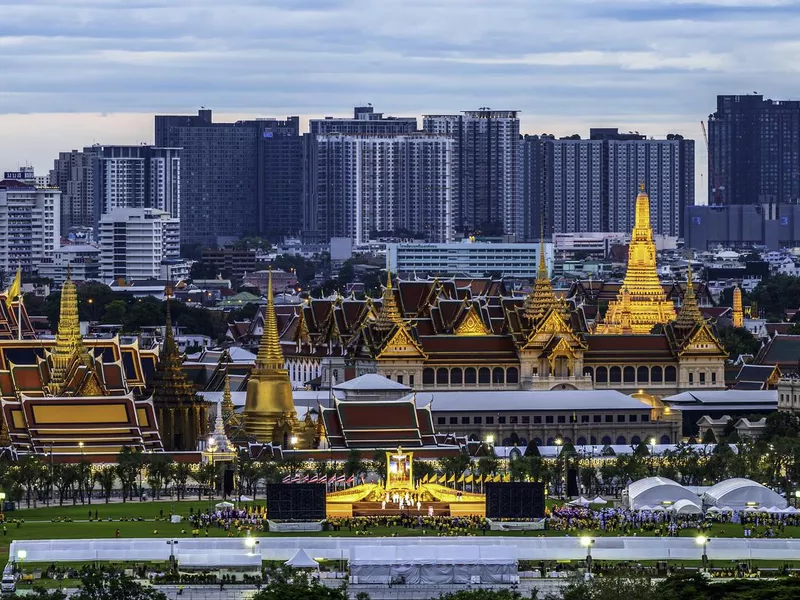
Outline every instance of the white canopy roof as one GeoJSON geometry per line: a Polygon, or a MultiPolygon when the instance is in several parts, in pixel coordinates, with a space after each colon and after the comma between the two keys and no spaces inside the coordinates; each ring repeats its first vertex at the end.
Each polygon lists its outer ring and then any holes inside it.
{"type": "Polygon", "coordinates": [[[676,514],[701,514],[702,510],[700,506],[695,502],[685,499],[677,501],[673,506],[672,504],[671,510],[676,514]]]}
{"type": "Polygon", "coordinates": [[[657,506],[665,502],[675,503],[683,499],[696,503],[698,499],[696,495],[678,483],[670,479],[662,477],[650,477],[631,483],[627,489],[627,499],[629,507],[633,509],[642,509],[644,505],[657,506]]]}
{"type": "Polygon", "coordinates": [[[733,478],[719,483],[708,489],[703,496],[703,500],[706,505],[729,506],[741,510],[754,502],[763,509],[773,506],[782,509],[787,507],[787,501],[779,494],[757,482],[742,478],[733,478]]]}
{"type": "Polygon", "coordinates": [[[292,558],[285,562],[284,565],[296,568],[319,568],[319,563],[309,556],[304,549],[299,549],[292,558]]]}
{"type": "Polygon", "coordinates": [[[352,547],[350,555],[350,565],[432,564],[509,564],[516,563],[516,548],[507,546],[431,545],[417,546],[368,546],[352,547]]]}

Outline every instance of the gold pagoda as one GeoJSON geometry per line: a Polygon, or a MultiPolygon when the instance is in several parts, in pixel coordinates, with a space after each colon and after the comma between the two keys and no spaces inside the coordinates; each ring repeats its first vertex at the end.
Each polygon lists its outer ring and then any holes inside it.
{"type": "Polygon", "coordinates": [[[656,250],[650,220],[650,201],[642,183],[636,199],[635,219],[628,256],[628,264],[622,288],[616,299],[610,303],[602,322],[597,325],[596,332],[600,334],[649,334],[655,325],[668,323],[676,317],[673,303],[667,298],[659,279],[656,266],[656,250]],[[623,299],[626,292],[629,298],[623,299]]]}
{"type": "Polygon", "coordinates": [[[274,303],[272,276],[270,271],[268,283],[268,300],[266,308],[263,331],[256,360],[247,385],[244,413],[244,430],[247,436],[253,438],[258,442],[280,444],[284,449],[293,446],[307,448],[313,444],[316,428],[313,423],[301,423],[298,419],[294,404],[291,384],[281,348],[274,303]],[[292,437],[297,437],[297,444],[291,444],[292,437]]]}

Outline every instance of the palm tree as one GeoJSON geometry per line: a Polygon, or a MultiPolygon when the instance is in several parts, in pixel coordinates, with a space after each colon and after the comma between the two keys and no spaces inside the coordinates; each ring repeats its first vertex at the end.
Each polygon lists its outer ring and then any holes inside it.
{"type": "Polygon", "coordinates": [[[95,473],[94,477],[95,481],[99,484],[104,494],[106,504],[109,503],[110,498],[116,478],[115,468],[112,466],[106,466],[95,473]]]}

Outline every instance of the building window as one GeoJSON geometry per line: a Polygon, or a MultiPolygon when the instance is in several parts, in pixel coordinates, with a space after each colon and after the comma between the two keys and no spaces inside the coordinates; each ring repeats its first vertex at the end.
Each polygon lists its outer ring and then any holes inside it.
{"type": "Polygon", "coordinates": [[[505,382],[505,374],[503,369],[499,367],[495,367],[492,372],[492,384],[498,384],[503,385],[505,382]]]}
{"type": "Polygon", "coordinates": [[[518,416],[510,416],[509,419],[509,423],[512,424],[518,424],[518,416]]]}
{"type": "Polygon", "coordinates": [[[641,422],[649,422],[650,420],[650,416],[647,414],[642,414],[641,417],[641,422]]]}
{"type": "Polygon", "coordinates": [[[601,423],[602,420],[602,416],[600,415],[593,415],[592,420],[595,423],[601,423]]]}
{"type": "Polygon", "coordinates": [[[634,414],[630,414],[632,415],[629,415],[629,422],[637,422],[638,420],[638,415],[634,414]]]}
{"type": "Polygon", "coordinates": [[[667,382],[676,382],[676,370],[674,366],[669,366],[664,369],[664,380],[667,382]]]}
{"type": "Polygon", "coordinates": [[[464,374],[465,384],[475,384],[477,380],[476,377],[476,372],[475,368],[470,367],[465,370],[464,374]]]}
{"type": "Polygon", "coordinates": [[[437,417],[437,425],[445,425],[446,423],[446,418],[444,417],[437,417]]]}
{"type": "Polygon", "coordinates": [[[700,372],[699,375],[699,383],[701,384],[705,384],[706,382],[705,372],[700,372]]]}
{"type": "Polygon", "coordinates": [[[589,415],[581,415],[581,423],[589,423],[589,415]]]}
{"type": "Polygon", "coordinates": [[[475,424],[477,425],[482,423],[482,417],[480,416],[477,416],[473,417],[473,424],[475,424]]]}
{"type": "Polygon", "coordinates": [[[470,417],[466,416],[462,416],[464,417],[461,417],[461,424],[464,425],[468,425],[470,422],[470,417]]]}
{"type": "Polygon", "coordinates": [[[617,383],[621,382],[621,367],[615,366],[610,368],[610,382],[617,383]]]}
{"type": "Polygon", "coordinates": [[[450,370],[450,383],[454,385],[462,385],[463,374],[462,370],[459,368],[454,368],[450,370]]]}
{"type": "Polygon", "coordinates": [[[478,377],[478,384],[490,384],[491,374],[490,369],[485,367],[479,368],[478,377]]]}
{"type": "Polygon", "coordinates": [[[519,370],[515,367],[509,367],[506,371],[506,384],[519,384],[519,370]]]}
{"type": "Polygon", "coordinates": [[[413,387],[415,382],[415,378],[413,374],[411,375],[409,375],[409,386],[412,387],[413,387]]]}
{"type": "Polygon", "coordinates": [[[535,423],[533,424],[541,424],[542,422],[542,417],[540,416],[534,416],[533,422],[535,423]]]}
{"type": "Polygon", "coordinates": [[[557,421],[559,424],[563,424],[566,423],[566,418],[564,415],[561,415],[557,416],[557,421]]]}
{"type": "Polygon", "coordinates": [[[434,374],[434,370],[430,368],[425,368],[423,371],[423,385],[430,385],[434,384],[435,378],[434,374]]]}
{"type": "Polygon", "coordinates": [[[605,415],[605,422],[608,423],[613,423],[613,415],[605,415]]]}
{"type": "Polygon", "coordinates": [[[651,382],[656,383],[661,383],[663,380],[663,371],[660,366],[656,366],[651,369],[651,382]]]}
{"type": "Polygon", "coordinates": [[[624,382],[629,383],[635,383],[635,370],[633,366],[628,366],[624,368],[623,376],[624,382]]]}
{"type": "Polygon", "coordinates": [[[449,382],[449,374],[448,369],[444,368],[438,368],[436,374],[436,381],[437,385],[447,385],[449,382]]]}
{"type": "Polygon", "coordinates": [[[616,420],[618,423],[621,422],[625,422],[625,415],[623,414],[618,414],[616,420]]]}
{"type": "Polygon", "coordinates": [[[457,425],[458,423],[458,418],[456,417],[450,417],[449,420],[450,425],[457,425]]]}
{"type": "Polygon", "coordinates": [[[498,424],[506,424],[506,417],[504,416],[498,416],[498,424]]]}
{"type": "Polygon", "coordinates": [[[689,372],[688,375],[688,380],[689,384],[693,384],[694,382],[694,374],[693,372],[689,372]]]}
{"type": "Polygon", "coordinates": [[[523,416],[521,417],[522,421],[521,420],[522,424],[530,424],[530,416],[523,416]]]}
{"type": "Polygon", "coordinates": [[[645,383],[649,382],[650,374],[650,369],[646,366],[640,366],[637,370],[637,382],[641,383],[645,383]]]}
{"type": "Polygon", "coordinates": [[[404,382],[404,376],[400,374],[401,375],[397,375],[396,378],[398,383],[403,384],[404,382]]]}
{"type": "Polygon", "coordinates": [[[711,374],[711,382],[712,384],[716,384],[717,381],[716,372],[712,371],[711,374]]]}
{"type": "Polygon", "coordinates": [[[554,417],[551,415],[545,417],[545,423],[548,424],[553,424],[554,420],[554,417]]]}
{"type": "Polygon", "coordinates": [[[608,380],[608,371],[606,367],[601,366],[596,369],[595,374],[595,381],[598,383],[606,383],[608,380]]]}

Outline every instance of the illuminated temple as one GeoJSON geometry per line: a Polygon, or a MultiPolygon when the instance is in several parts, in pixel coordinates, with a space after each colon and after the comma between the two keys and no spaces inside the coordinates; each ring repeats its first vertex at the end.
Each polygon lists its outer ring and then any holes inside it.
{"type": "Polygon", "coordinates": [[[628,253],[628,265],[622,288],[616,300],[610,303],[602,322],[597,325],[597,333],[606,334],[649,334],[655,325],[664,325],[676,318],[674,304],[667,299],[659,279],[656,266],[656,250],[650,220],[650,201],[642,183],[636,200],[635,213],[635,221],[628,253]]]}
{"type": "Polygon", "coordinates": [[[152,451],[162,449],[152,401],[143,398],[146,385],[156,368],[157,356],[155,352],[140,350],[136,344],[122,345],[117,338],[106,340],[83,340],[80,333],[76,285],[68,277],[62,289],[58,329],[55,340],[7,339],[0,342],[0,389],[3,418],[2,441],[20,452],[79,454],[116,454],[124,446],[152,451]]]}

